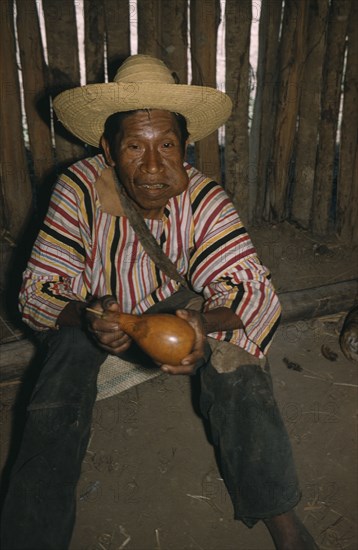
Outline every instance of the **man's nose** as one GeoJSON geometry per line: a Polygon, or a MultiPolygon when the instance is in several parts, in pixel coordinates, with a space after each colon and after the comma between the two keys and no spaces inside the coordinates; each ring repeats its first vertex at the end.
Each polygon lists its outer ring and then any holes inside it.
{"type": "Polygon", "coordinates": [[[157,150],[153,148],[154,149],[148,149],[143,156],[142,169],[149,173],[154,174],[158,172],[162,169],[162,160],[160,154],[157,150]]]}

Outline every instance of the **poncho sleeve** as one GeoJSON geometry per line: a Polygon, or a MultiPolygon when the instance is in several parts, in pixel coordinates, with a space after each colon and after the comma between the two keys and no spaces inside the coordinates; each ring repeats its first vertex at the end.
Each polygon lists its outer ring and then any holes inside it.
{"type": "Polygon", "coordinates": [[[85,300],[88,293],[84,275],[86,258],[91,248],[91,230],[89,220],[91,205],[88,190],[76,182],[75,174],[68,169],[58,180],[54,188],[45,220],[36,240],[26,269],[23,276],[23,282],[19,297],[19,305],[23,320],[34,330],[43,330],[55,327],[59,315],[70,300],[85,300]]]}
{"type": "Polygon", "coordinates": [[[231,331],[220,331],[210,335],[216,339],[229,341],[241,347],[253,355],[261,358],[266,354],[280,319],[281,309],[277,295],[271,282],[269,270],[263,266],[234,206],[221,186],[208,179],[203,179],[193,188],[191,200],[192,204],[195,241],[190,260],[189,278],[194,289],[202,294],[205,300],[204,311],[220,307],[230,308],[242,321],[244,328],[231,331]]]}

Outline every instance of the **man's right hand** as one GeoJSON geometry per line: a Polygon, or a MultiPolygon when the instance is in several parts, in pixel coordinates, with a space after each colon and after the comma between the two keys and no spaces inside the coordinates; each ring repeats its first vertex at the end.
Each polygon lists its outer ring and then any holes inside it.
{"type": "Polygon", "coordinates": [[[127,350],[130,346],[132,341],[130,337],[120,329],[119,325],[116,319],[116,313],[120,312],[119,304],[118,304],[113,296],[107,296],[91,302],[91,308],[105,314],[103,317],[97,316],[93,313],[86,311],[86,317],[88,328],[100,347],[112,354],[120,354],[127,350]]]}

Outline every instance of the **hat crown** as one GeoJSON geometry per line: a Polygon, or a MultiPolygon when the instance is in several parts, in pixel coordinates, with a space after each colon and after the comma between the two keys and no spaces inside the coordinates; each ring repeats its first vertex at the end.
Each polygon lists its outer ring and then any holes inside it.
{"type": "Polygon", "coordinates": [[[165,64],[160,60],[147,55],[138,54],[130,57],[124,62],[118,70],[114,78],[114,82],[119,83],[147,82],[156,83],[175,84],[174,78],[165,64]]]}

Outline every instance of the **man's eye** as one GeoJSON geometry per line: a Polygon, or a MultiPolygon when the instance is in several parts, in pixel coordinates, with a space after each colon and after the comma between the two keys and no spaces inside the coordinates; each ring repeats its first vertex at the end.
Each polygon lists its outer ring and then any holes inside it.
{"type": "Polygon", "coordinates": [[[130,144],[129,143],[128,148],[132,150],[137,150],[139,149],[139,145],[137,144],[130,144]]]}
{"type": "Polygon", "coordinates": [[[167,148],[165,149],[173,147],[175,145],[171,142],[166,142],[164,143],[163,144],[163,148],[167,148]]]}

